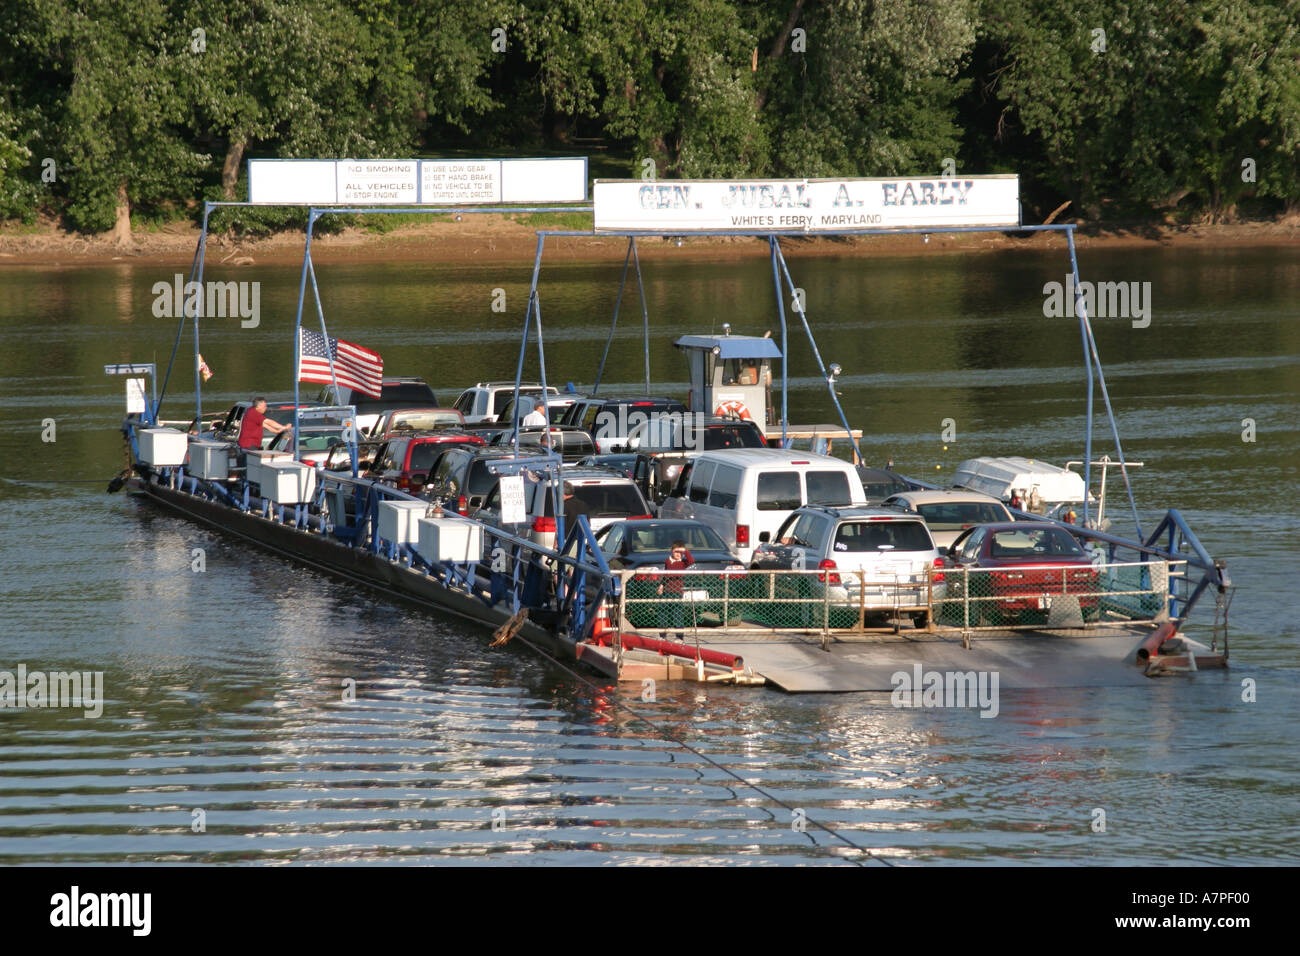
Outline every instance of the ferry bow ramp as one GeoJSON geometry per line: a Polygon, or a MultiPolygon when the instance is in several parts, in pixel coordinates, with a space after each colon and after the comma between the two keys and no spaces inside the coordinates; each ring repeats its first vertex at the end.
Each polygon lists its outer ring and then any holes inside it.
{"type": "Polygon", "coordinates": [[[709,641],[707,648],[741,655],[753,672],[788,693],[892,691],[900,684],[895,675],[902,671],[910,678],[918,664],[923,672],[997,672],[1001,689],[1145,685],[1150,679],[1132,663],[1147,630],[1118,628],[1084,636],[1059,632],[1038,632],[985,637],[965,648],[960,637],[919,633],[913,638],[891,636],[886,640],[834,641],[825,650],[818,635],[763,636],[749,640],[709,641]]]}

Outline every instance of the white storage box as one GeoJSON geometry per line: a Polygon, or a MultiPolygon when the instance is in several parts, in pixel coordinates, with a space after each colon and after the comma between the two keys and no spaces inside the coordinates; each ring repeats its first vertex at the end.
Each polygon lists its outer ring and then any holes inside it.
{"type": "Polygon", "coordinates": [[[276,504],[293,505],[306,503],[311,500],[315,490],[316,473],[314,468],[291,460],[279,460],[264,463],[259,467],[260,477],[259,482],[262,496],[276,504]]]}
{"type": "Polygon", "coordinates": [[[230,447],[224,443],[197,439],[191,439],[189,443],[189,460],[187,466],[187,473],[199,478],[224,481],[229,477],[230,467],[230,447]]]}
{"type": "Polygon", "coordinates": [[[418,534],[416,521],[425,515],[429,503],[422,501],[384,500],[379,503],[378,522],[379,537],[391,543],[410,545],[416,542],[418,534]]]}
{"type": "Polygon", "coordinates": [[[461,564],[481,561],[483,549],[482,524],[465,519],[444,517],[440,518],[421,518],[418,522],[418,540],[416,551],[429,562],[448,562],[461,564]]]}
{"type": "MultiPolygon", "coordinates": [[[[260,484],[263,482],[262,467],[274,461],[292,461],[292,454],[287,451],[273,451],[262,449],[253,449],[246,452],[246,481],[260,484]]],[[[274,480],[268,476],[267,481],[274,480]]]]}
{"type": "Polygon", "coordinates": [[[137,435],[141,462],[156,467],[171,467],[183,465],[188,451],[188,434],[174,428],[146,428],[138,431],[137,435]]]}

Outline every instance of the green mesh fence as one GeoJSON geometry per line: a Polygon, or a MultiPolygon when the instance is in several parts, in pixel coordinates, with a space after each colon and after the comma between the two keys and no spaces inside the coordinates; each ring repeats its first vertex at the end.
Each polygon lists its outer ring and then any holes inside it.
{"type": "Polygon", "coordinates": [[[624,572],[622,606],[624,625],[633,629],[657,630],[707,628],[818,630],[858,630],[893,627],[910,622],[917,627],[960,628],[999,627],[1079,627],[1102,621],[1119,622],[1157,620],[1166,612],[1170,571],[1167,562],[1150,563],[936,571],[931,574],[884,576],[852,571],[624,572]]]}
{"type": "Polygon", "coordinates": [[[902,614],[923,623],[929,614],[928,589],[924,576],[879,578],[854,572],[794,571],[643,573],[624,577],[624,617],[631,628],[725,627],[775,629],[854,629],[880,626],[902,614]]]}
{"type": "Polygon", "coordinates": [[[1145,562],[1141,563],[1020,567],[1010,566],[997,569],[949,570],[944,573],[944,594],[935,596],[934,619],[937,625],[954,627],[1081,626],[1097,622],[1146,621],[1161,618],[1168,606],[1169,562],[1145,562]]]}

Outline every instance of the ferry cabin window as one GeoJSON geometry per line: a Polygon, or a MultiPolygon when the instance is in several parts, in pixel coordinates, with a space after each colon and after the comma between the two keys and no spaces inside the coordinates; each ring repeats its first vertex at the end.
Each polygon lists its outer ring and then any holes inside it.
{"type": "Polygon", "coordinates": [[[789,472],[767,472],[758,474],[757,491],[757,509],[761,511],[792,510],[801,506],[801,492],[799,472],[789,472]]]}
{"type": "Polygon", "coordinates": [[[805,475],[807,483],[807,502],[835,506],[849,505],[852,500],[846,473],[839,471],[807,471],[805,475]]]}
{"type": "Polygon", "coordinates": [[[690,501],[697,503],[706,503],[708,499],[708,491],[717,465],[709,460],[698,464],[694,470],[689,491],[690,501]]]}
{"type": "Polygon", "coordinates": [[[743,473],[740,469],[730,466],[719,464],[713,479],[709,497],[709,504],[723,509],[734,510],[737,504],[743,473]]]}
{"type": "Polygon", "coordinates": [[[729,359],[724,362],[723,375],[723,385],[731,385],[750,386],[758,384],[758,371],[756,359],[745,359],[729,359]]]}

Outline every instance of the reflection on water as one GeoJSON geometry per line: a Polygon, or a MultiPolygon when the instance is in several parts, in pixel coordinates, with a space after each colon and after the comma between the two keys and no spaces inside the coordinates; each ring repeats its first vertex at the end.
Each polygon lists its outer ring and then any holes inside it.
{"type": "MultiPolygon", "coordinates": [[[[149,287],[174,269],[7,270],[0,288],[0,474],[6,479],[0,521],[0,667],[104,670],[107,702],[99,720],[55,709],[0,709],[0,861],[747,862],[844,862],[859,856],[818,827],[796,828],[792,808],[893,862],[1294,862],[1298,796],[1290,731],[1298,717],[1293,536],[1300,419],[1300,268],[1282,251],[1093,254],[1083,251],[1084,279],[1153,282],[1152,326],[1098,320],[1097,334],[1128,455],[1148,463],[1133,479],[1148,528],[1166,506],[1179,507],[1241,586],[1232,609],[1234,670],[1125,688],[1003,692],[998,720],[967,711],[893,709],[885,694],[792,696],[765,689],[660,685],[656,698],[554,665],[519,643],[493,651],[480,630],[378,598],[102,488],[120,465],[121,380],[101,375],[105,362],[167,360],[174,325],[149,314],[149,287]],[[57,420],[57,441],[39,441],[44,418],[57,420]],[[1242,679],[1256,681],[1258,703],[1243,703],[1242,679]],[[1257,422],[1258,441],[1241,441],[1245,418],[1257,422]],[[192,571],[192,549],[205,549],[205,572],[192,571]]],[[[1042,284],[1063,278],[1063,254],[791,261],[826,359],[845,367],[837,386],[869,459],[937,479],[974,454],[1024,454],[1058,462],[1081,457],[1082,374],[1077,329],[1042,316],[1042,284]],[[938,432],[951,416],[959,436],[945,449],[938,432]]],[[[331,332],[380,350],[392,374],[424,374],[447,401],[474,380],[512,376],[529,272],[525,266],[327,268],[320,275],[331,332]],[[492,289],[505,288],[511,315],[491,313],[492,289]]],[[[685,366],[670,339],[730,322],[740,334],[776,329],[768,261],[754,258],[692,267],[686,257],[646,261],[655,390],[685,393],[685,366]]],[[[217,374],[203,400],[208,414],[253,392],[287,390],[297,269],[261,269],[263,322],[256,330],[214,320],[204,326],[203,355],[217,374]]],[[[541,289],[550,380],[589,383],[608,328],[620,264],[546,264],[541,289]]],[[[806,342],[792,333],[789,362],[796,420],[829,420],[834,412],[806,342]]],[[[639,389],[642,366],[639,311],[625,307],[606,380],[639,389]]],[[[189,365],[183,363],[164,413],[193,416],[189,365]]]]}

